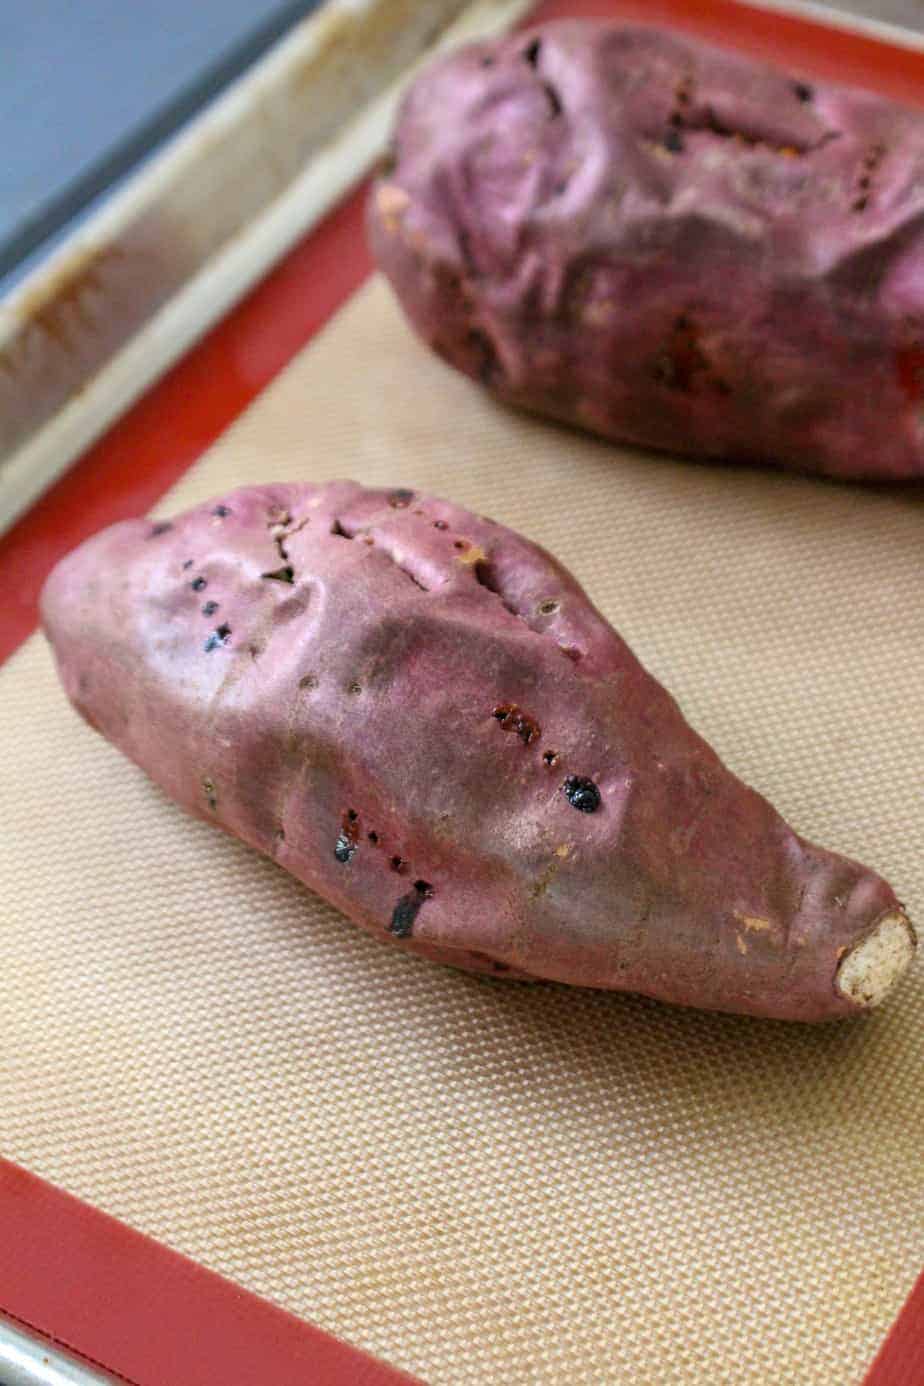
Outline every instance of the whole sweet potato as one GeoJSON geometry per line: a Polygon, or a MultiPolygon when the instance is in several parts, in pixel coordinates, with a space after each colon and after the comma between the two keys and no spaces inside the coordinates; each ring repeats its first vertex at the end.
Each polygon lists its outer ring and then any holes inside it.
{"type": "Polygon", "coordinates": [[[769,463],[846,478],[913,478],[924,473],[924,118],[869,94],[795,79],[675,35],[644,28],[567,21],[459,51],[422,74],[404,101],[396,130],[392,167],[378,179],[369,206],[374,251],[418,333],[444,357],[507,401],[619,440],[705,457],[769,463]]]}
{"type": "Polygon", "coordinates": [[[478,971],[648,993],[675,1003],[807,1020],[852,1014],[880,1000],[913,955],[914,935],[892,890],[875,873],[797,838],[766,801],[730,774],[565,571],[549,555],[514,533],[438,499],[403,490],[375,491],[346,483],[245,488],[166,523],[117,523],[60,562],[42,593],[43,618],[65,688],[80,712],[183,806],[264,852],[376,935],[424,956],[478,971]]]}

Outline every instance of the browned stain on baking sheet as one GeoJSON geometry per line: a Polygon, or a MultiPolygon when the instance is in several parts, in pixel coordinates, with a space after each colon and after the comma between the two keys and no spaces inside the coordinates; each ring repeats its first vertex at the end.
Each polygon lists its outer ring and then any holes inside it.
{"type": "MultiPolygon", "coordinates": [[[[117,244],[77,248],[54,269],[50,271],[30,290],[26,290],[13,305],[13,311],[22,328],[33,327],[64,350],[68,350],[74,345],[75,331],[92,332],[94,325],[94,299],[98,302],[114,265],[124,259],[124,253],[117,244]]],[[[9,369],[19,335],[13,337],[12,347],[0,351],[0,367],[9,369]]]]}

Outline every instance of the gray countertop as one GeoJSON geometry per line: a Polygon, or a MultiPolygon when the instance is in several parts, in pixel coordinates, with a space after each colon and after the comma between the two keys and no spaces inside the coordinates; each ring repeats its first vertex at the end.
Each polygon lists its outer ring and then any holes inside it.
{"type": "Polygon", "coordinates": [[[21,4],[0,0],[0,126],[4,131],[4,152],[0,164],[0,280],[108,189],[248,65],[320,0],[156,0],[148,6],[129,0],[35,0],[21,4]]]}

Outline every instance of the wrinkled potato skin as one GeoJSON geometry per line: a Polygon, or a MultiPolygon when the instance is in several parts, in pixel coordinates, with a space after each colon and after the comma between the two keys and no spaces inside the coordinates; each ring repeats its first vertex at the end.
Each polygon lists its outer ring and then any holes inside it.
{"type": "Polygon", "coordinates": [[[374,252],[418,333],[442,356],[507,402],[631,443],[704,458],[769,464],[842,478],[911,479],[924,473],[924,118],[864,92],[804,81],[663,31],[564,21],[459,51],[425,71],[406,97],[397,123],[392,164],[373,187],[368,218],[374,252]]]}
{"type": "Polygon", "coordinates": [[[766,801],[726,770],[575,582],[547,553],[507,529],[430,496],[339,484],[250,487],[197,507],[169,523],[124,521],[90,539],[56,566],[42,594],[43,620],[67,694],[88,722],[136,762],[179,804],[267,854],[381,940],[471,970],[641,992],[679,1004],[810,1020],[851,1013],[853,1006],[833,988],[839,956],[897,904],[889,885],[866,869],[798,839],[766,801]],[[588,789],[590,812],[574,807],[572,777],[588,789]]]}

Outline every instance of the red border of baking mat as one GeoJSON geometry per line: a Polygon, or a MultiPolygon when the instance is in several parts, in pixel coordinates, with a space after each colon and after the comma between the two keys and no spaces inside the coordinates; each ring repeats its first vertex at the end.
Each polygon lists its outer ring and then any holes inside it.
{"type": "Polygon", "coordinates": [[[0,1303],[7,1314],[138,1386],[305,1386],[309,1383],[349,1386],[411,1386],[412,1378],[345,1344],[14,1165],[0,1161],[0,1231],[0,1303]]]}
{"type": "Polygon", "coordinates": [[[862,1386],[921,1386],[924,1381],[924,1272],[922,1272],[886,1338],[862,1386]]]}
{"type": "MultiPolygon", "coordinates": [[[[385,1386],[405,1379],[400,1374],[7,1162],[0,1160],[0,1310],[141,1386],[288,1386],[289,1382],[385,1386]]],[[[60,556],[99,527],[147,510],[193,463],[363,281],[371,267],[362,232],[363,187],[351,195],[102,437],[0,540],[0,662],[35,629],[38,593],[45,576],[60,556]]],[[[868,85],[903,101],[924,104],[924,53],[730,0],[545,0],[532,18],[601,17],[668,23],[710,39],[832,79],[868,85]]],[[[924,1379],[924,1279],[922,1275],[879,1352],[864,1386],[920,1386],[924,1379]]]]}

